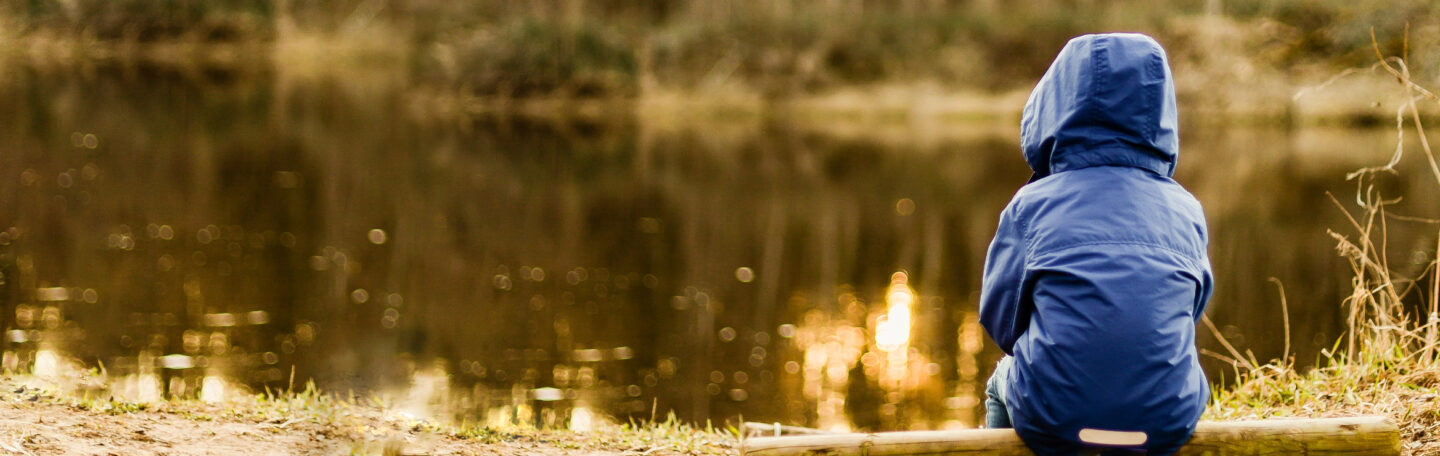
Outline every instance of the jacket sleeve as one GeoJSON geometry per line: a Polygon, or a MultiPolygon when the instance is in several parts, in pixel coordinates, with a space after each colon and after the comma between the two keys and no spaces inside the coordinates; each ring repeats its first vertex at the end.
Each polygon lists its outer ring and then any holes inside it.
{"type": "Polygon", "coordinates": [[[1203,272],[1197,293],[1194,314],[1194,320],[1198,323],[1202,317],[1212,294],[1213,288],[1213,277],[1207,263],[1203,272]]]}
{"type": "MultiPolygon", "coordinates": [[[[1211,266],[1208,258],[1208,254],[1201,252],[1205,257],[1200,265],[1201,269],[1193,317],[1196,323],[1200,321],[1211,297],[1213,290],[1213,276],[1211,266]]],[[[1202,225],[1202,248],[1208,249],[1208,234],[1202,225]]]]}
{"type": "Polygon", "coordinates": [[[989,248],[984,267],[980,300],[980,322],[987,332],[1006,354],[1013,355],[1014,342],[1027,330],[1033,303],[1024,291],[1026,247],[1022,224],[1017,218],[1016,202],[1012,203],[1002,212],[996,234],[989,248]]]}

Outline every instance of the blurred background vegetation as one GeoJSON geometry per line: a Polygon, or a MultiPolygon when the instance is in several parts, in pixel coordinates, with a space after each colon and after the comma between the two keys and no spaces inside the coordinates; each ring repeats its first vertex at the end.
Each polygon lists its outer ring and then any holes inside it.
{"type": "MultiPolygon", "coordinates": [[[[801,98],[845,88],[924,84],[942,91],[968,90],[989,93],[1028,89],[1068,38],[1088,32],[1122,30],[1150,33],[1169,48],[1184,98],[1214,104],[1213,88],[1240,81],[1268,93],[1276,85],[1323,79],[1339,69],[1373,63],[1370,28],[1377,29],[1382,50],[1395,56],[1404,52],[1405,29],[1409,23],[1413,64],[1419,74],[1439,74],[1435,37],[1440,35],[1432,2],[1421,0],[1367,1],[1335,0],[1216,0],[1144,1],[1044,0],[1021,2],[982,0],[823,1],[605,0],[472,1],[390,0],[293,1],[287,0],[22,0],[0,4],[10,54],[25,54],[35,59],[120,59],[191,65],[274,65],[277,71],[298,74],[386,71],[401,75],[406,83],[479,99],[640,99],[670,93],[749,99],[759,104],[801,98]]],[[[1224,103],[1233,104],[1258,95],[1234,92],[1224,103]]]]}

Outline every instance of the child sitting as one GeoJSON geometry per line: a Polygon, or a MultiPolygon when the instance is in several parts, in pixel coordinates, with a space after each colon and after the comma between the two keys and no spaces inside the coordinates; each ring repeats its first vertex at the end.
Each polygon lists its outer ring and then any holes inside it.
{"type": "Polygon", "coordinates": [[[1199,202],[1172,178],[1179,152],[1175,95],[1166,54],[1152,38],[1135,34],[1084,35],[1069,41],[1033,91],[1024,107],[1021,136],[1023,153],[1035,174],[1003,211],[985,263],[980,309],[981,324],[1006,354],[987,387],[988,427],[1012,427],[1037,455],[1074,454],[1099,448],[1107,451],[1165,455],[1173,453],[1189,439],[1210,395],[1196,355],[1194,327],[1204,310],[1212,289],[1205,219],[1199,202]]]}

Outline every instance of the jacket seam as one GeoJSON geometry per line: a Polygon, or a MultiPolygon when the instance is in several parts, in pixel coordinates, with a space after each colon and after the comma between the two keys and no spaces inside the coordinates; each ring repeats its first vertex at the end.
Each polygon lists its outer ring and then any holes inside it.
{"type": "Polygon", "coordinates": [[[1102,92],[1106,87],[1110,69],[1108,39],[1100,37],[1092,42],[1091,56],[1092,60],[1092,70],[1089,92],[1084,100],[1086,107],[1092,109],[1096,109],[1095,100],[1102,96],[1102,92]]]}
{"type": "Polygon", "coordinates": [[[1047,254],[1051,254],[1082,247],[1101,245],[1125,245],[1156,248],[1180,255],[1192,267],[1199,267],[1197,256],[1193,253],[1185,252],[1176,248],[1157,243],[1138,241],[1092,241],[1061,246],[1034,253],[1036,257],[1047,254]]]}
{"type": "Polygon", "coordinates": [[[1030,219],[1024,216],[1025,212],[1020,206],[1024,203],[1017,200],[1015,207],[1015,216],[1020,228],[1021,239],[1023,244],[1024,260],[1027,264],[1033,255],[1033,247],[1031,233],[1029,225],[1030,219]]]}
{"type": "Polygon", "coordinates": [[[1142,80],[1142,92],[1147,106],[1152,108],[1150,111],[1154,113],[1153,119],[1148,119],[1142,127],[1144,130],[1144,138],[1149,142],[1154,143],[1157,139],[1157,133],[1159,125],[1163,116],[1163,109],[1160,99],[1163,95],[1156,92],[1163,92],[1165,87],[1162,78],[1156,78],[1153,71],[1154,66],[1159,62],[1159,58],[1152,54],[1146,61],[1142,70],[1144,73],[1143,77],[1154,78],[1162,82],[1155,85],[1154,90],[1144,90],[1143,83],[1148,81],[1142,80]]]}

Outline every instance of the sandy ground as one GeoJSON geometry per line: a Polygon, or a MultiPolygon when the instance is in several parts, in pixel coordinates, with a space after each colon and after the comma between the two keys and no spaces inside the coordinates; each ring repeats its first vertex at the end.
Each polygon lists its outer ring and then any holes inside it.
{"type": "MultiPolygon", "coordinates": [[[[0,393],[0,455],[298,455],[323,454],[446,455],[618,455],[646,453],[646,448],[616,450],[548,439],[541,435],[517,436],[496,442],[463,439],[385,417],[383,413],[350,413],[342,426],[317,424],[316,420],[295,418],[256,419],[260,415],[234,412],[235,407],[192,403],[155,406],[153,410],[122,412],[99,411],[22,386],[7,385],[0,393]]],[[[664,450],[647,454],[673,454],[664,450]]]]}

